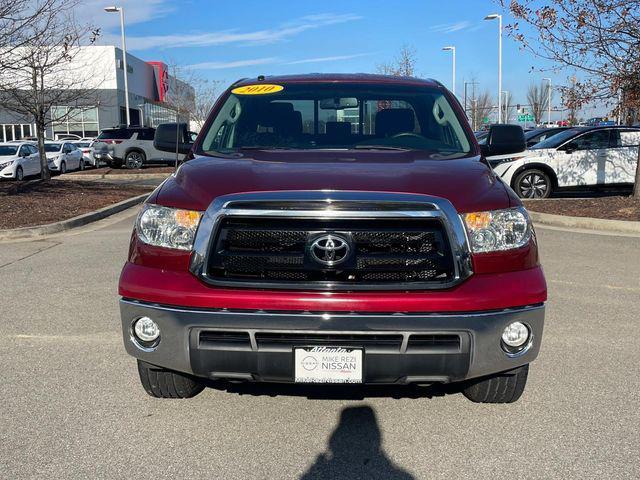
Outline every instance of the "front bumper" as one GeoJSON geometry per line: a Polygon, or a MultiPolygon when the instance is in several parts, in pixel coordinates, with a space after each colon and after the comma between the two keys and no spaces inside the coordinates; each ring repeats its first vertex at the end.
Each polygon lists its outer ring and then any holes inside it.
{"type": "Polygon", "coordinates": [[[10,166],[5,167],[2,169],[0,169],[0,177],[5,178],[15,178],[16,176],[16,168],[18,168],[14,165],[10,165],[10,166]]]}
{"type": "Polygon", "coordinates": [[[309,346],[306,340],[270,342],[260,343],[263,334],[278,334],[282,338],[301,338],[304,334],[327,339],[325,345],[340,346],[343,340],[353,347],[353,338],[373,339],[364,343],[364,383],[412,383],[453,382],[509,370],[529,363],[537,357],[543,332],[544,305],[540,305],[489,312],[438,314],[404,314],[300,313],[253,311],[231,311],[224,309],[194,309],[164,306],[122,299],[120,305],[125,348],[129,354],[150,364],[202,377],[278,382],[293,382],[293,346],[309,346]],[[532,334],[532,341],[528,349],[518,356],[508,356],[500,347],[500,337],[505,326],[514,321],[525,322],[532,334]],[[152,318],[160,326],[160,341],[154,349],[141,348],[132,337],[132,323],[143,315],[152,318]],[[460,338],[458,344],[444,346],[427,342],[411,342],[418,335],[443,335],[460,338]],[[377,344],[374,339],[389,335],[403,338],[398,345],[377,344]],[[201,331],[214,333],[201,336],[201,331]]]}

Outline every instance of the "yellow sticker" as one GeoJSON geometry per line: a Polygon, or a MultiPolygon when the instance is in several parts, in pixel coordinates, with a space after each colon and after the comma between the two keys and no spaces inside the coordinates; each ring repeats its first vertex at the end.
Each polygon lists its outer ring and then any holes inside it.
{"type": "Polygon", "coordinates": [[[280,85],[270,84],[259,84],[257,85],[250,85],[246,86],[238,87],[232,90],[232,94],[243,95],[257,95],[270,94],[282,91],[284,87],[280,85]]]}

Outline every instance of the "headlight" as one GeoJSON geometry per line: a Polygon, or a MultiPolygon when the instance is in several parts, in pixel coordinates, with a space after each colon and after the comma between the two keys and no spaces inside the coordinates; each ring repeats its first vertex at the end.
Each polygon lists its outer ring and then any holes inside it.
{"type": "Polygon", "coordinates": [[[136,226],[137,233],[141,241],[150,245],[183,250],[191,250],[195,236],[201,217],[201,212],[164,207],[157,205],[147,204],[139,215],[136,226]]]}
{"type": "Polygon", "coordinates": [[[472,251],[477,253],[508,250],[518,248],[526,245],[531,237],[532,231],[531,222],[528,214],[522,206],[508,209],[463,214],[462,217],[467,230],[472,251]]]}
{"type": "Polygon", "coordinates": [[[13,164],[15,162],[12,160],[0,164],[0,169],[3,169],[13,164]]]}

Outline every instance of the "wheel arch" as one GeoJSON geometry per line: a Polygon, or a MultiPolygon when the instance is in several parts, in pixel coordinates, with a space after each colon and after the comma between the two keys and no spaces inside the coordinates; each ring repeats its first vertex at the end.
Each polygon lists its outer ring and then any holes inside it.
{"type": "Polygon", "coordinates": [[[558,179],[556,173],[551,166],[543,163],[535,162],[526,163],[518,167],[514,172],[511,178],[510,184],[511,188],[515,188],[515,181],[519,175],[523,172],[527,170],[532,170],[536,169],[542,171],[548,175],[552,183],[552,188],[557,190],[558,186],[558,179]]]}
{"type": "Polygon", "coordinates": [[[130,148],[126,149],[123,157],[123,161],[126,160],[127,155],[128,155],[133,152],[137,152],[142,154],[145,161],[147,160],[147,156],[145,151],[139,147],[128,147],[130,148]]]}

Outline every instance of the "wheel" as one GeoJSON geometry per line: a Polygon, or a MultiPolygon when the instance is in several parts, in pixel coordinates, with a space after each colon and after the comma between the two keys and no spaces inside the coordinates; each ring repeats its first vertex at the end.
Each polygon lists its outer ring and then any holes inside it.
{"type": "Polygon", "coordinates": [[[24,179],[24,175],[23,168],[20,166],[18,166],[16,170],[16,180],[21,181],[24,179]]]}
{"type": "Polygon", "coordinates": [[[513,370],[470,381],[468,386],[463,391],[464,396],[473,402],[480,403],[511,403],[517,401],[524,391],[527,379],[529,366],[528,364],[513,370]]]}
{"type": "Polygon", "coordinates": [[[204,385],[192,376],[164,369],[138,360],[137,363],[141,383],[147,393],[151,396],[157,398],[190,398],[196,396],[204,389],[204,385]]]}
{"type": "Polygon", "coordinates": [[[60,167],[60,174],[65,174],[67,170],[66,163],[65,161],[62,161],[60,167]]]}
{"type": "Polygon", "coordinates": [[[142,152],[134,151],[127,154],[125,158],[125,164],[128,169],[141,169],[145,161],[145,156],[142,152]]]}
{"type": "Polygon", "coordinates": [[[552,191],[552,183],[549,175],[541,170],[535,169],[528,169],[518,174],[514,182],[514,188],[517,194],[521,198],[548,198],[552,191]]]}
{"type": "Polygon", "coordinates": [[[85,167],[84,160],[85,159],[80,159],[79,162],[78,170],[81,171],[83,171],[85,167]]]}

